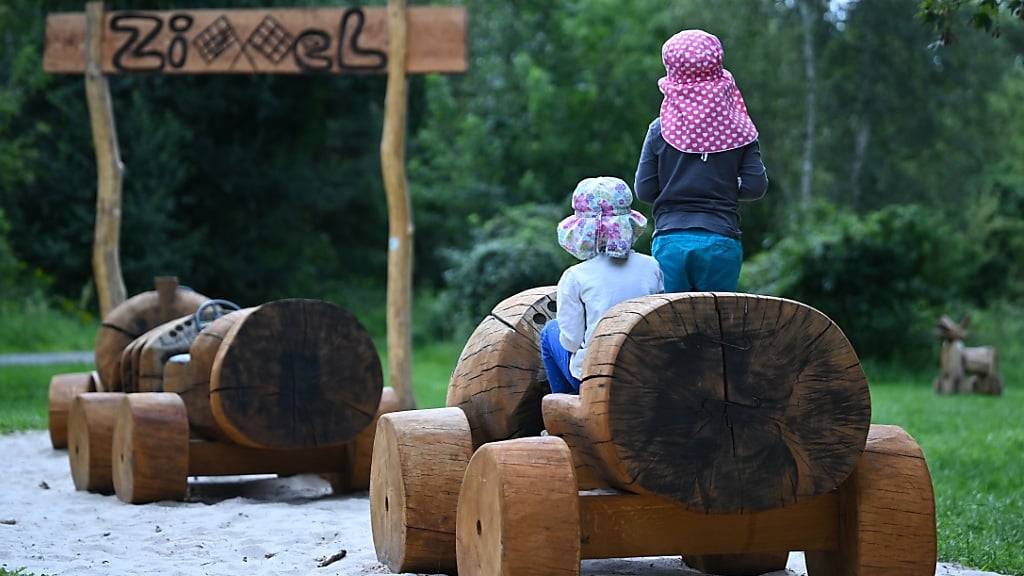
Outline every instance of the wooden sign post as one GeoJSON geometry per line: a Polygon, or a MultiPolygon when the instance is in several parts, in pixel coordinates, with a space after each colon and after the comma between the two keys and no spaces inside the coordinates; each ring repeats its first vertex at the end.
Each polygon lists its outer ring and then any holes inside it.
{"type": "Polygon", "coordinates": [[[389,0],[387,7],[299,8],[104,12],[102,2],[88,2],[86,13],[60,13],[48,15],[43,66],[48,73],[85,73],[99,177],[94,254],[94,272],[103,315],[125,298],[118,256],[121,204],[121,162],[106,75],[130,73],[193,74],[347,74],[388,73],[381,151],[381,160],[389,214],[388,264],[388,339],[390,384],[395,388],[402,409],[415,408],[411,379],[411,321],[413,222],[405,172],[405,144],[408,74],[461,73],[467,69],[465,7],[426,6],[407,8],[405,0],[389,0]]]}
{"type": "Polygon", "coordinates": [[[121,159],[108,82],[101,70],[103,37],[102,28],[104,7],[102,2],[89,2],[86,6],[86,61],[85,84],[97,166],[97,192],[92,263],[101,317],[105,316],[126,299],[126,291],[119,260],[119,246],[123,173],[124,167],[121,159]]]}

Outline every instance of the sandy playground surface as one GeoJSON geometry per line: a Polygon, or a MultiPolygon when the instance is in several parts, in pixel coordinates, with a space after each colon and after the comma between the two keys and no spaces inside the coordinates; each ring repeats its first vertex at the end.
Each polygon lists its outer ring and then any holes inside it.
{"type": "MultiPolygon", "coordinates": [[[[40,576],[62,574],[81,576],[153,574],[164,576],[190,575],[382,575],[391,573],[376,561],[370,528],[368,499],[365,493],[333,497],[326,482],[310,475],[281,479],[273,477],[192,480],[188,502],[166,502],[140,506],[124,505],[114,497],[74,491],[65,451],[52,451],[45,431],[0,436],[0,456],[5,468],[4,489],[0,491],[0,565],[10,570],[23,567],[40,576]],[[345,557],[321,569],[319,560],[336,554],[345,549],[345,557]]],[[[615,561],[584,561],[583,573],[589,576],[696,576],[677,557],[615,561]]],[[[993,574],[968,570],[941,563],[937,568],[938,575],[989,576],[993,574]]],[[[774,576],[804,575],[802,554],[790,555],[789,569],[774,576]]]]}

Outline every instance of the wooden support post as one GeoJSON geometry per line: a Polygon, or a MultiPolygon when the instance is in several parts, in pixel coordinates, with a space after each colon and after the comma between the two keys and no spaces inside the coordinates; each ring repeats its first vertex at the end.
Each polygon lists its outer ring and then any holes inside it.
{"type": "Polygon", "coordinates": [[[412,348],[411,343],[411,320],[413,241],[414,230],[405,169],[405,148],[407,101],[407,9],[405,0],[389,0],[387,9],[388,19],[388,76],[381,150],[382,171],[388,206],[389,222],[387,287],[387,331],[388,371],[391,385],[397,393],[400,408],[404,410],[416,408],[411,375],[412,348]]]}
{"type": "Polygon", "coordinates": [[[126,299],[126,291],[119,261],[119,237],[120,231],[123,165],[121,161],[108,81],[102,72],[102,54],[104,7],[103,2],[87,2],[86,7],[86,61],[85,84],[97,166],[97,197],[93,252],[93,270],[101,314],[102,317],[126,299]]]}

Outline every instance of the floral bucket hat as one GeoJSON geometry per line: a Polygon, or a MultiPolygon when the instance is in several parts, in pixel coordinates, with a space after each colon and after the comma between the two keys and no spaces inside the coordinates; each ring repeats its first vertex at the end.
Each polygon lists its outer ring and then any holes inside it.
{"type": "Polygon", "coordinates": [[[587,260],[602,252],[621,259],[628,256],[635,241],[644,231],[648,220],[640,213],[631,209],[633,195],[628,185],[620,179],[611,177],[586,178],[578,184],[572,196],[573,215],[562,220],[557,227],[559,244],[572,255],[581,260],[587,260]]]}
{"type": "Polygon", "coordinates": [[[662,55],[667,74],[657,82],[664,97],[660,112],[662,136],[673,148],[686,153],[715,153],[742,147],[758,139],[758,132],[746,109],[745,103],[732,75],[723,66],[723,49],[718,37],[701,30],[686,30],[676,34],[663,45],[662,55]]]}

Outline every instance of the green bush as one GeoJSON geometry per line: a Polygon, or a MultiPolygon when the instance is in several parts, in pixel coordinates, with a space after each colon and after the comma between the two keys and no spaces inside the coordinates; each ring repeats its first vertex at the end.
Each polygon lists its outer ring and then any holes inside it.
{"type": "Polygon", "coordinates": [[[971,271],[967,241],[937,214],[916,206],[892,206],[863,217],[837,213],[833,207],[823,206],[799,229],[754,258],[745,267],[741,285],[748,291],[783,296],[812,305],[831,317],[845,332],[861,355],[875,358],[920,361],[930,358],[933,342],[930,326],[945,307],[958,304],[971,271]]]}
{"type": "Polygon", "coordinates": [[[464,335],[500,301],[525,289],[557,283],[562,271],[576,261],[557,244],[556,226],[565,211],[553,205],[527,204],[506,209],[489,221],[482,223],[471,219],[469,223],[471,242],[468,248],[446,252],[449,266],[444,275],[445,289],[441,295],[437,312],[440,317],[437,324],[445,327],[449,335],[464,335]]]}

